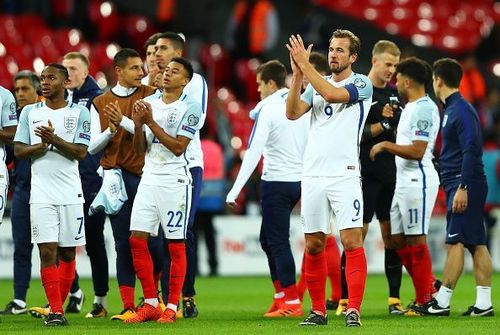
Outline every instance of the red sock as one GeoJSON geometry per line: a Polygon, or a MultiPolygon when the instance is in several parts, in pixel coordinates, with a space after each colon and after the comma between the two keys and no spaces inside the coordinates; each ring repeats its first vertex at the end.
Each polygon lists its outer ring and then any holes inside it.
{"type": "Polygon", "coordinates": [[[130,237],[129,240],[133,261],[133,266],[139,280],[140,280],[143,291],[144,297],[146,299],[153,299],[157,297],[156,292],[153,274],[153,264],[151,256],[149,251],[148,246],[147,240],[134,237],[130,237]]]}
{"type": "Polygon", "coordinates": [[[42,284],[44,288],[46,296],[51,308],[52,313],[59,313],[64,314],[62,306],[61,296],[59,275],[59,271],[55,264],[51,266],[40,269],[42,284]]]}
{"type": "Polygon", "coordinates": [[[283,291],[283,287],[282,289],[281,284],[279,280],[274,280],[273,283],[273,285],[275,289],[275,293],[279,293],[283,291]]]}
{"type": "Polygon", "coordinates": [[[298,294],[296,284],[292,284],[284,288],[283,289],[285,295],[284,299],[285,303],[288,302],[295,300],[298,300],[298,294]]]}
{"type": "Polygon", "coordinates": [[[313,254],[305,253],[305,276],[308,290],[311,298],[312,306],[312,310],[322,312],[324,315],[326,312],[325,289],[327,274],[327,269],[325,253],[324,251],[317,254],[313,254]]]}
{"type": "Polygon", "coordinates": [[[187,264],[186,253],[186,247],[184,242],[177,242],[173,243],[168,243],[168,248],[171,260],[169,282],[169,290],[168,303],[172,304],[177,305],[180,297],[186,273],[187,264]]]}
{"type": "Polygon", "coordinates": [[[122,285],[120,285],[119,288],[121,297],[123,304],[124,309],[128,309],[135,310],[134,299],[135,288],[130,286],[122,285]]]}
{"type": "Polygon", "coordinates": [[[331,289],[331,300],[335,301],[339,301],[341,297],[341,264],[340,266],[341,259],[340,252],[334,236],[330,235],[326,241],[326,246],[325,250],[326,256],[328,276],[330,281],[331,289]]]}
{"type": "Polygon", "coordinates": [[[76,262],[77,261],[73,260],[69,262],[65,262],[59,259],[59,282],[61,298],[61,302],[63,305],[68,295],[73,281],[75,277],[76,262]]]}
{"type": "Polygon", "coordinates": [[[429,251],[426,243],[410,247],[410,249],[412,252],[412,263],[413,273],[412,280],[415,288],[416,300],[416,304],[423,304],[429,301],[431,297],[430,283],[432,278],[432,265],[429,251]]]}
{"type": "Polygon", "coordinates": [[[360,312],[360,309],[363,298],[366,283],[367,271],[367,265],[365,253],[363,246],[353,250],[345,250],[346,260],[345,273],[346,271],[346,278],[348,289],[348,303],[347,310],[352,308],[360,312]]]}
{"type": "Polygon", "coordinates": [[[406,246],[404,247],[396,250],[397,253],[401,260],[401,262],[404,266],[411,277],[413,272],[412,265],[413,264],[412,257],[412,253],[410,249],[410,247],[406,246]]]}
{"type": "Polygon", "coordinates": [[[302,301],[306,290],[307,290],[307,286],[305,278],[305,253],[304,253],[302,261],[301,269],[299,279],[296,285],[299,299],[302,301]]]}

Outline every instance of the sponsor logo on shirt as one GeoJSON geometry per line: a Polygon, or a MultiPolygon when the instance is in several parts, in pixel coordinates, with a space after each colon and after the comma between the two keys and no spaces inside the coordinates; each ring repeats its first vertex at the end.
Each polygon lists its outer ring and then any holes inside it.
{"type": "Polygon", "coordinates": [[[81,133],[79,134],[79,138],[82,138],[90,141],[90,136],[89,134],[81,133]]]}
{"type": "Polygon", "coordinates": [[[188,116],[188,125],[191,126],[196,126],[199,122],[199,117],[196,116],[192,114],[188,116]]]}
{"type": "Polygon", "coordinates": [[[363,79],[359,78],[356,78],[354,81],[354,85],[358,88],[364,88],[366,87],[366,83],[363,79]]]}
{"type": "Polygon", "coordinates": [[[82,127],[85,133],[86,131],[86,133],[90,132],[90,122],[88,121],[84,121],[82,127]]]}
{"type": "Polygon", "coordinates": [[[196,130],[188,126],[184,125],[182,126],[182,130],[184,130],[194,135],[196,132],[196,130]]]}
{"type": "Polygon", "coordinates": [[[415,135],[419,136],[423,136],[427,137],[429,136],[429,132],[418,130],[416,132],[415,130],[415,135]]]}

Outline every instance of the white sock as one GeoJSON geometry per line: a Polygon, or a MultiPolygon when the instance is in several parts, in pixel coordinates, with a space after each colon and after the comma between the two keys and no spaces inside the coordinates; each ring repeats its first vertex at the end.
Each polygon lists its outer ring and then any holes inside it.
{"type": "Polygon", "coordinates": [[[177,312],[177,305],[170,303],[169,302],[166,306],[167,309],[170,309],[177,312]]]}
{"type": "Polygon", "coordinates": [[[104,308],[107,308],[107,296],[101,296],[103,297],[97,296],[95,296],[94,300],[94,304],[95,303],[101,304],[104,308]]]}
{"type": "Polygon", "coordinates": [[[438,293],[435,298],[437,301],[439,306],[443,308],[445,308],[449,307],[451,298],[453,293],[453,290],[443,285],[441,285],[441,286],[438,293]]]}
{"type": "Polygon", "coordinates": [[[26,302],[22,300],[16,299],[12,300],[20,307],[22,308],[26,308],[26,302]]]}
{"type": "Polygon", "coordinates": [[[284,298],[285,294],[283,291],[281,292],[279,292],[274,294],[274,298],[277,299],[284,298]]]}
{"type": "Polygon", "coordinates": [[[285,304],[300,304],[300,301],[297,297],[297,299],[286,301],[285,300],[285,304]]]}
{"type": "Polygon", "coordinates": [[[81,289],[79,289],[75,292],[74,293],[70,293],[70,296],[77,297],[75,298],[81,299],[83,293],[81,289]]]}
{"type": "Polygon", "coordinates": [[[475,307],[476,307],[483,310],[490,308],[492,306],[491,297],[491,287],[483,286],[476,286],[476,300],[475,307]]]}
{"type": "Polygon", "coordinates": [[[157,307],[159,303],[157,298],[147,298],[149,299],[145,299],[144,302],[150,305],[151,305],[156,308],[157,307]]]}

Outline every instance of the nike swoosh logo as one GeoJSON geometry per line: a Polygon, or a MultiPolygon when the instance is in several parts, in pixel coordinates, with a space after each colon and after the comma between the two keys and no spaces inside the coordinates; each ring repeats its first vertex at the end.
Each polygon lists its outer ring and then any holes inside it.
{"type": "Polygon", "coordinates": [[[459,235],[459,233],[454,233],[456,234],[448,234],[448,238],[452,238],[459,235]]]}
{"type": "Polygon", "coordinates": [[[374,105],[378,104],[378,101],[373,101],[371,104],[371,106],[375,106],[374,105]]]}
{"type": "Polygon", "coordinates": [[[44,120],[35,120],[31,123],[35,124],[43,121],[44,120]]]}
{"type": "Polygon", "coordinates": [[[85,236],[80,236],[78,237],[73,238],[76,240],[79,240],[83,238],[85,236]]]}
{"type": "Polygon", "coordinates": [[[428,310],[428,312],[432,314],[436,314],[444,312],[449,309],[445,308],[437,310],[435,309],[431,306],[430,306],[428,310]]]}
{"type": "Polygon", "coordinates": [[[179,229],[174,230],[170,230],[169,228],[168,232],[171,233],[177,232],[179,229]]]}
{"type": "Polygon", "coordinates": [[[361,218],[359,217],[354,219],[353,217],[352,222],[355,222],[359,220],[361,218]]]}

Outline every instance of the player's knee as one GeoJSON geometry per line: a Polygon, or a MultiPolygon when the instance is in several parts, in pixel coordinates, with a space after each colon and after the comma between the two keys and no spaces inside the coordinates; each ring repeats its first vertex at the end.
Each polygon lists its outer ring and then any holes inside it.
{"type": "Polygon", "coordinates": [[[348,229],[341,231],[340,235],[341,237],[341,241],[344,248],[344,250],[351,250],[356,249],[363,246],[362,228],[355,228],[353,229],[348,229]]]}
{"type": "Polygon", "coordinates": [[[323,251],[325,247],[325,242],[318,238],[308,238],[310,239],[306,239],[306,250],[308,254],[317,254],[323,251]]]}

